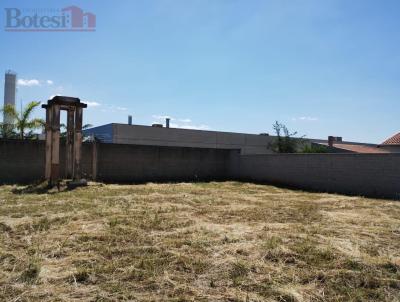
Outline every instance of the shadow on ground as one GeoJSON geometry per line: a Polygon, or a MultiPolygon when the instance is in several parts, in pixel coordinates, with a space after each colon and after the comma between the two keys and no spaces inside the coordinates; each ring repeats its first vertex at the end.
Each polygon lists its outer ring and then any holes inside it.
{"type": "Polygon", "coordinates": [[[12,193],[20,195],[23,194],[55,194],[66,191],[71,191],[77,188],[76,186],[68,186],[66,181],[63,181],[54,186],[50,185],[47,181],[40,181],[42,182],[31,184],[23,187],[13,188],[12,193]]]}

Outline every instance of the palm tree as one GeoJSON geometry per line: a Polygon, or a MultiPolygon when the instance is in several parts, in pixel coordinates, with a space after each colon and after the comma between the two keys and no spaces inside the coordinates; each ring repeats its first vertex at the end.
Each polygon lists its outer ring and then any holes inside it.
{"type": "MultiPolygon", "coordinates": [[[[45,123],[43,119],[35,118],[30,119],[33,112],[41,103],[34,101],[27,104],[25,108],[19,113],[14,106],[9,104],[4,106],[0,111],[3,112],[13,120],[13,124],[7,125],[3,123],[2,128],[11,128],[17,130],[17,134],[21,140],[28,136],[32,135],[32,131],[39,128],[43,127],[45,123]]],[[[4,136],[4,130],[3,133],[4,136]]]]}
{"type": "Polygon", "coordinates": [[[1,124],[0,122],[0,138],[6,138],[4,139],[11,138],[15,137],[14,125],[2,122],[1,124]]]}
{"type": "MultiPolygon", "coordinates": [[[[66,124],[62,123],[60,125],[61,132],[60,130],[60,137],[61,139],[65,139],[67,135],[67,128],[66,124]]],[[[82,126],[82,130],[85,130],[94,126],[91,124],[86,124],[82,126]]]]}

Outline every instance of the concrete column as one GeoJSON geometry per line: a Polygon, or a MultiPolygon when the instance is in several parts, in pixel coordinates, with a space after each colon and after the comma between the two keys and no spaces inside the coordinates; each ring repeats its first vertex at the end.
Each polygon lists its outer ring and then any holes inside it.
{"type": "Polygon", "coordinates": [[[46,108],[46,118],[45,131],[46,139],[45,160],[45,179],[49,182],[51,178],[51,174],[52,154],[52,111],[51,113],[52,108],[49,106],[47,107],[46,108]]]}
{"type": "Polygon", "coordinates": [[[75,121],[75,128],[74,149],[74,172],[73,179],[76,180],[81,180],[81,156],[82,134],[82,127],[83,113],[83,109],[82,107],[78,107],[76,108],[75,121]]]}
{"type": "Polygon", "coordinates": [[[50,181],[53,185],[54,184],[59,180],[60,160],[59,161],[60,154],[59,150],[60,128],[60,105],[52,105],[52,137],[51,142],[52,140],[51,147],[52,145],[51,158],[51,174],[50,181]]]}
{"type": "Polygon", "coordinates": [[[74,107],[70,107],[67,111],[67,124],[66,145],[66,176],[67,178],[71,178],[73,173],[73,167],[74,161],[73,163],[74,141],[74,125],[75,109],[74,107]]]}

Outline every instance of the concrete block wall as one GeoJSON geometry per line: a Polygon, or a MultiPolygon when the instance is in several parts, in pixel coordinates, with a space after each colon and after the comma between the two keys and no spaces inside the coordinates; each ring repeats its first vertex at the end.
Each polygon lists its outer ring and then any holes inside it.
{"type": "Polygon", "coordinates": [[[233,157],[231,161],[231,174],[234,178],[242,180],[268,183],[294,187],[307,190],[323,191],[336,193],[400,199],[400,154],[275,154],[273,155],[244,155],[233,157]]]}
{"type": "Polygon", "coordinates": [[[152,146],[125,145],[113,144],[101,144],[98,153],[98,170],[97,179],[107,182],[132,182],[155,181],[174,181],[197,180],[221,180],[225,179],[229,168],[229,162],[230,150],[226,150],[195,148],[170,147],[152,146]]]}
{"type": "MultiPolygon", "coordinates": [[[[96,162],[97,180],[108,182],[180,181],[228,180],[232,179],[277,184],[311,190],[357,195],[396,198],[400,198],[400,153],[376,154],[299,154],[243,155],[239,150],[132,145],[108,144],[97,144],[97,158],[93,158],[93,143],[83,143],[82,158],[83,176],[89,179],[93,178],[93,167],[96,162]]],[[[34,141],[0,140],[0,183],[26,183],[36,181],[44,178],[45,151],[45,141],[34,141]]],[[[61,164],[61,174],[65,171],[64,166],[65,152],[62,143],[60,156],[61,164]]]]}
{"type": "MultiPolygon", "coordinates": [[[[40,140],[0,140],[0,184],[5,183],[29,183],[44,179],[45,159],[45,142],[40,140]]],[[[82,147],[82,173],[83,177],[90,178],[92,177],[92,144],[88,144],[84,143],[82,147]]],[[[60,145],[60,174],[64,176],[65,170],[65,143],[61,142],[60,145]]]]}
{"type": "MultiPolygon", "coordinates": [[[[229,167],[229,161],[231,150],[224,150],[201,148],[166,147],[156,146],[125,145],[115,144],[97,144],[97,158],[93,156],[94,144],[85,142],[82,147],[82,177],[89,179],[95,178],[100,181],[113,182],[173,181],[200,180],[225,180],[229,167]],[[93,166],[96,162],[96,178],[93,174],[93,166]]],[[[27,183],[44,179],[45,159],[45,141],[0,140],[0,183],[27,183]]],[[[60,176],[65,174],[65,144],[60,143],[60,176]]]]}
{"type": "Polygon", "coordinates": [[[0,140],[0,183],[15,183],[19,182],[26,183],[34,181],[43,178],[44,174],[45,160],[45,145],[43,141],[31,141],[9,140],[0,140]]]}

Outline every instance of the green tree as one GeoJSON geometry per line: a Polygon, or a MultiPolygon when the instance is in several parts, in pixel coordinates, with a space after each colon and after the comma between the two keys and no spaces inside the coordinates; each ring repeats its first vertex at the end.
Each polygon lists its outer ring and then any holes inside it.
{"type": "Polygon", "coordinates": [[[311,143],[304,146],[304,148],[300,151],[303,153],[328,153],[328,148],[326,146],[314,144],[315,143],[311,143]]]}
{"type": "Polygon", "coordinates": [[[5,139],[9,138],[13,138],[16,136],[14,126],[15,125],[9,124],[3,122],[1,123],[0,124],[0,138],[5,138],[5,139]]]}
{"type": "Polygon", "coordinates": [[[16,132],[16,136],[21,139],[27,138],[32,136],[34,130],[43,127],[45,123],[43,119],[35,118],[31,118],[34,111],[41,103],[33,101],[27,104],[25,108],[20,112],[17,111],[13,105],[5,105],[0,111],[9,116],[13,120],[13,124],[8,124],[2,123],[2,128],[4,128],[6,136],[10,134],[10,129],[12,129],[12,133],[16,132]]]}
{"type": "Polygon", "coordinates": [[[298,138],[294,138],[295,135],[297,135],[297,132],[290,132],[287,127],[283,124],[277,121],[273,124],[273,128],[274,130],[276,135],[276,139],[274,141],[272,145],[274,151],[280,153],[293,153],[297,152],[298,146],[300,144],[303,142],[302,139],[304,137],[298,138]]]}

